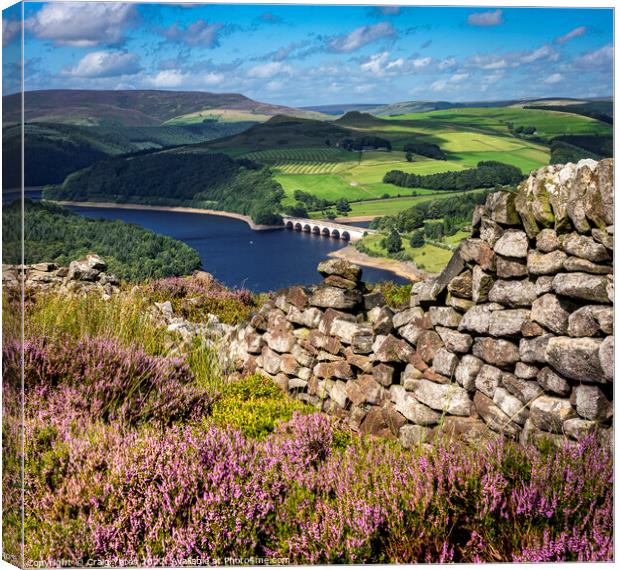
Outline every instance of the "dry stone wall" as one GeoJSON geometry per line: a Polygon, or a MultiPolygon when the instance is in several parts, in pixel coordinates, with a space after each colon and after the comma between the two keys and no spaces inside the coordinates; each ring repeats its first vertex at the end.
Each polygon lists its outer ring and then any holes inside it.
{"type": "Polygon", "coordinates": [[[546,167],[532,174],[515,193],[497,192],[473,213],[472,236],[463,241],[440,276],[413,285],[410,307],[394,313],[379,294],[361,282],[361,269],[337,258],[320,263],[318,270],[325,277],[322,284],[311,287],[294,287],[280,292],[241,330],[231,348],[239,370],[265,373],[295,397],[342,418],[356,431],[397,439],[405,446],[413,446],[443,431],[470,440],[499,433],[524,442],[546,438],[556,442],[578,438],[593,431],[611,439],[613,376],[613,160],[587,160],[574,164],[546,167]]]}

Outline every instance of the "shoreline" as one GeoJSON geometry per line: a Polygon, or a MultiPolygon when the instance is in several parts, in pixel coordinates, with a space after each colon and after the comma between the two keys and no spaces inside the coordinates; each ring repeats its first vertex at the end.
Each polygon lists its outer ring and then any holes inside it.
{"type": "Polygon", "coordinates": [[[350,245],[329,253],[328,256],[344,259],[355,264],[387,271],[409,280],[414,283],[422,280],[428,277],[428,273],[419,269],[412,262],[403,262],[386,258],[370,256],[361,252],[350,245]]]}
{"type": "Polygon", "coordinates": [[[177,206],[160,206],[141,204],[135,204],[107,202],[93,202],[46,200],[44,201],[63,206],[87,207],[107,209],[127,209],[151,211],[159,211],[185,213],[189,213],[227,217],[245,222],[252,230],[259,231],[265,231],[277,229],[282,229],[283,226],[276,226],[255,224],[250,217],[242,214],[220,210],[214,210],[177,206]]]}

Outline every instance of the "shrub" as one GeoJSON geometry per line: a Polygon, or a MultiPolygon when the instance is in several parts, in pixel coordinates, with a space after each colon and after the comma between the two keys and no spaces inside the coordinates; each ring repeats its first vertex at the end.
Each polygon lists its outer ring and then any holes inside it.
{"type": "Polygon", "coordinates": [[[400,285],[392,281],[385,281],[378,284],[379,289],[382,293],[387,303],[390,307],[398,309],[409,304],[410,300],[412,284],[400,285]]]}

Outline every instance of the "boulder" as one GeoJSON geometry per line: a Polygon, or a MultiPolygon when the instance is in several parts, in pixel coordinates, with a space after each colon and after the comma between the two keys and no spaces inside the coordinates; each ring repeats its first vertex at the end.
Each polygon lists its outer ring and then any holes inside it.
{"type": "Polygon", "coordinates": [[[489,293],[489,301],[499,303],[511,307],[525,307],[530,306],[537,296],[534,283],[526,279],[509,281],[503,280],[499,280],[495,282],[489,293]]]}
{"type": "Polygon", "coordinates": [[[562,249],[570,255],[585,259],[592,262],[598,262],[611,260],[606,247],[596,242],[593,238],[576,233],[572,233],[561,236],[560,241],[562,249]]]}
{"type": "Polygon", "coordinates": [[[605,421],[609,419],[613,416],[613,404],[607,398],[598,386],[582,385],[574,387],[574,392],[571,399],[574,403],[578,415],[587,420],[605,421]]]}
{"type": "Polygon", "coordinates": [[[532,275],[552,275],[562,270],[567,256],[564,252],[556,250],[548,253],[540,253],[536,251],[531,251],[527,257],[527,270],[532,275]]]}
{"type": "Polygon", "coordinates": [[[607,277],[600,275],[595,275],[580,272],[576,273],[560,273],[555,276],[553,280],[553,289],[557,294],[576,299],[594,302],[607,303],[609,300],[607,292],[607,277]]]}
{"type": "Polygon", "coordinates": [[[461,416],[469,416],[471,412],[472,403],[466,391],[462,388],[455,384],[438,384],[425,379],[420,379],[413,382],[412,392],[416,399],[434,410],[445,412],[449,414],[461,416]]]}
{"type": "Polygon", "coordinates": [[[607,379],[604,373],[599,357],[599,349],[602,343],[601,339],[585,338],[555,337],[550,339],[545,351],[545,356],[547,363],[563,376],[581,382],[594,382],[605,383],[607,379]]]}
{"type": "Polygon", "coordinates": [[[549,253],[558,250],[561,246],[560,241],[555,230],[547,228],[538,233],[536,237],[536,249],[544,253],[549,253]]]}
{"type": "Polygon", "coordinates": [[[530,406],[530,419],[535,427],[547,432],[558,433],[562,433],[563,425],[566,420],[576,417],[575,409],[570,405],[570,400],[543,395],[535,399],[530,406]]]}
{"type": "Polygon", "coordinates": [[[559,335],[566,334],[568,327],[568,323],[570,311],[566,304],[562,302],[553,294],[546,294],[533,301],[530,316],[531,320],[537,322],[549,330],[559,335]]]}
{"type": "Polygon", "coordinates": [[[509,341],[501,339],[496,339],[489,337],[479,337],[474,340],[473,350],[472,351],[475,356],[480,358],[487,363],[503,368],[515,363],[519,361],[519,350],[516,344],[509,341]]]}
{"type": "Polygon", "coordinates": [[[511,230],[506,231],[496,242],[493,248],[496,254],[506,257],[517,258],[525,258],[527,255],[529,244],[527,236],[522,230],[511,230]]]}
{"type": "Polygon", "coordinates": [[[361,279],[362,271],[360,267],[351,263],[346,260],[338,258],[330,258],[330,259],[320,262],[317,268],[318,272],[325,277],[326,276],[335,275],[356,282],[361,279]]]}
{"type": "Polygon", "coordinates": [[[455,378],[459,385],[469,391],[473,391],[475,388],[475,380],[483,365],[482,360],[469,354],[462,357],[455,371],[455,378]]]}
{"type": "Polygon", "coordinates": [[[362,301],[362,295],[360,291],[356,290],[348,290],[335,287],[325,286],[318,286],[313,293],[309,300],[310,305],[322,308],[345,309],[351,310],[356,308],[362,301]]]}

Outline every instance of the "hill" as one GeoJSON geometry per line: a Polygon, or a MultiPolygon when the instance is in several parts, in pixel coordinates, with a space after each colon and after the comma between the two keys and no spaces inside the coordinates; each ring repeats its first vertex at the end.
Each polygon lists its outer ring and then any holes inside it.
{"type": "Polygon", "coordinates": [[[356,104],[339,104],[323,105],[303,107],[300,109],[336,116],[343,115],[351,111],[357,111],[366,112],[372,109],[384,106],[386,104],[356,104]]]}
{"type": "MultiPolygon", "coordinates": [[[[315,112],[258,102],[240,94],[224,93],[141,90],[109,91],[86,90],[42,90],[24,92],[26,122],[44,122],[92,125],[158,126],[168,122],[241,121],[254,120],[261,121],[278,114],[314,118],[321,117],[315,112]]],[[[21,120],[21,94],[14,94],[3,97],[3,123],[15,123],[21,120]]]]}
{"type": "MultiPolygon", "coordinates": [[[[25,263],[54,262],[63,265],[94,251],[107,261],[111,272],[126,280],[140,280],[187,274],[200,267],[200,257],[195,250],[183,243],[132,224],[111,220],[99,220],[87,218],[55,205],[25,200],[25,263]]],[[[20,258],[14,254],[21,251],[21,202],[17,200],[3,209],[3,263],[20,263],[20,258]]]]}

